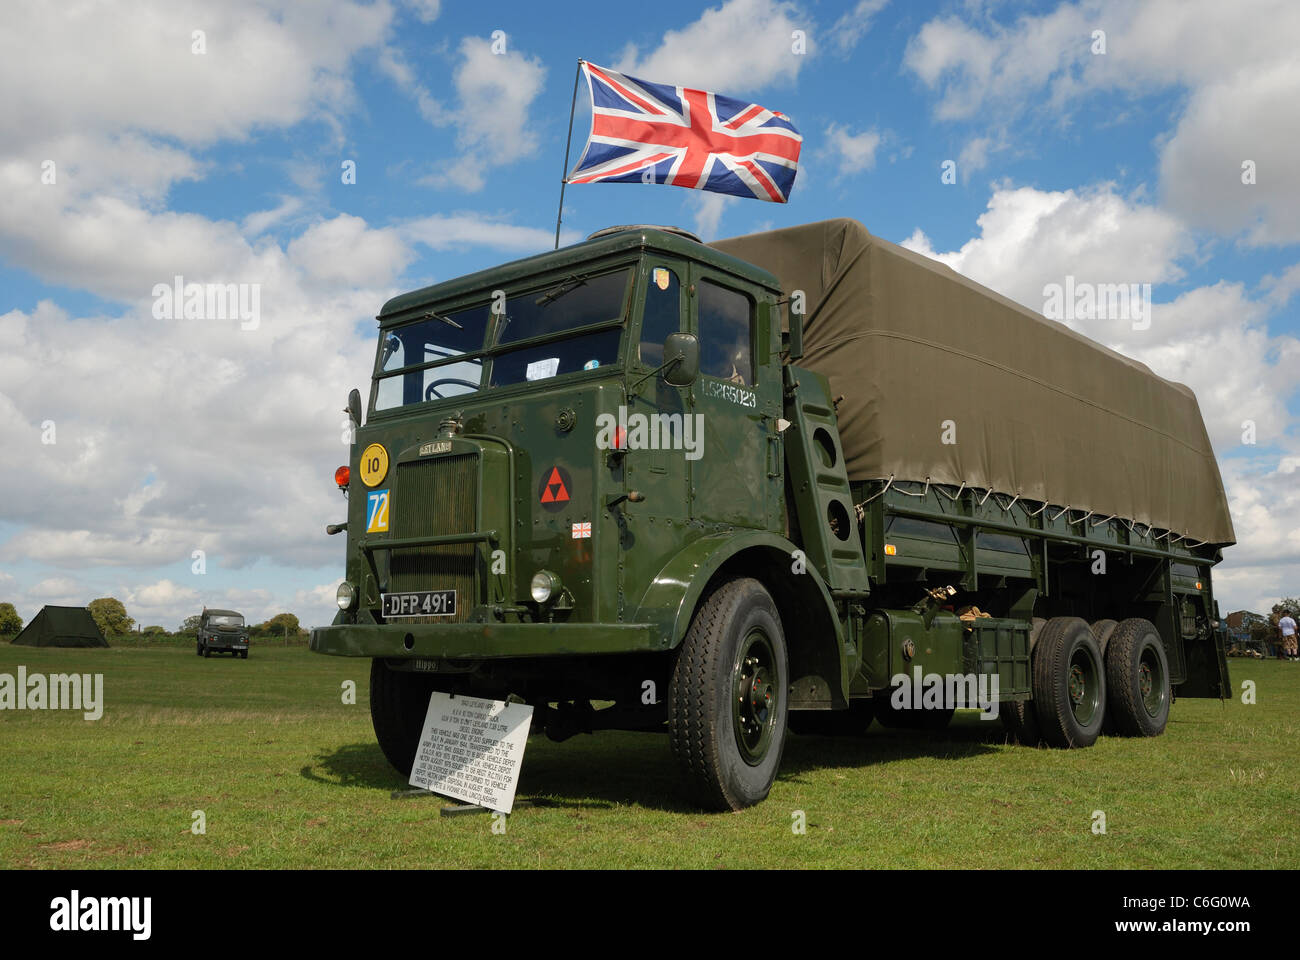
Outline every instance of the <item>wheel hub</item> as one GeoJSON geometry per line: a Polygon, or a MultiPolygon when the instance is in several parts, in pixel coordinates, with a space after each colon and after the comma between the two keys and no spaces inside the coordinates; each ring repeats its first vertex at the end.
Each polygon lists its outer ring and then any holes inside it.
{"type": "Polygon", "coordinates": [[[751,765],[758,765],[767,753],[776,719],[779,692],[773,653],[769,640],[760,630],[748,635],[744,642],[736,670],[733,700],[736,739],[743,758],[751,765]]]}
{"type": "Polygon", "coordinates": [[[1076,706],[1082,703],[1086,690],[1086,679],[1082,670],[1077,665],[1071,667],[1069,678],[1069,694],[1072,701],[1076,706]]]}

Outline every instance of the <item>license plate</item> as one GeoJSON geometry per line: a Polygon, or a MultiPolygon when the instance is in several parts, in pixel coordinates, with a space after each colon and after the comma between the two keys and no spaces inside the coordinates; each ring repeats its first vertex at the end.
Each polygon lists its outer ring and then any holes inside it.
{"type": "Polygon", "coordinates": [[[383,594],[381,598],[382,616],[386,619],[408,617],[433,616],[453,616],[456,612],[457,591],[453,590],[436,590],[383,594]]]}

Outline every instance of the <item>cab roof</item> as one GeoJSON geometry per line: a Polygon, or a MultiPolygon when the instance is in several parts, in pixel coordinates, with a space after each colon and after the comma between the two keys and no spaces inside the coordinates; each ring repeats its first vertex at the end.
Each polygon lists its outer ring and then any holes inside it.
{"type": "Polygon", "coordinates": [[[671,255],[705,262],[715,268],[769,288],[779,295],[780,287],[777,277],[765,270],[678,233],[652,227],[639,226],[611,233],[600,232],[585,241],[480,271],[393,297],[385,303],[377,318],[381,324],[406,318],[406,314],[434,303],[450,300],[485,289],[509,285],[536,275],[575,269],[586,263],[634,250],[655,250],[671,255]]]}

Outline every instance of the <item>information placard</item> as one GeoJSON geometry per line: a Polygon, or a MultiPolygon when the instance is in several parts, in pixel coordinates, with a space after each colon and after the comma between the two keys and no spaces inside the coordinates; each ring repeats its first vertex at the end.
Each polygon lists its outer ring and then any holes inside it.
{"type": "Polygon", "coordinates": [[[533,713],[533,706],[450,694],[434,691],[431,696],[423,730],[409,781],[411,785],[505,813],[511,812],[533,713]]]}

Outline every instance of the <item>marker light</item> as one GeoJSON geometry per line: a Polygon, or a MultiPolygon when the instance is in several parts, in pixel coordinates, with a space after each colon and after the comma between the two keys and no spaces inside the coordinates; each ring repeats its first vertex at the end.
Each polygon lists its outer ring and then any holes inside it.
{"type": "Polygon", "coordinates": [[[1195,587],[1198,591],[1202,589],[1202,582],[1198,581],[1195,583],[1195,587]]]}
{"type": "Polygon", "coordinates": [[[896,545],[892,544],[885,544],[884,551],[887,556],[895,556],[897,553],[897,549],[896,545]]]}
{"type": "Polygon", "coordinates": [[[546,603],[560,591],[560,580],[557,575],[543,569],[533,576],[530,586],[531,595],[534,601],[540,604],[546,603]]]}
{"type": "Polygon", "coordinates": [[[345,489],[349,486],[350,478],[350,468],[345,465],[336,469],[334,476],[335,481],[340,489],[345,489]]]}
{"type": "Polygon", "coordinates": [[[356,592],[354,587],[350,582],[344,581],[338,587],[336,593],[336,601],[340,610],[349,610],[355,605],[356,599],[356,592]]]}

